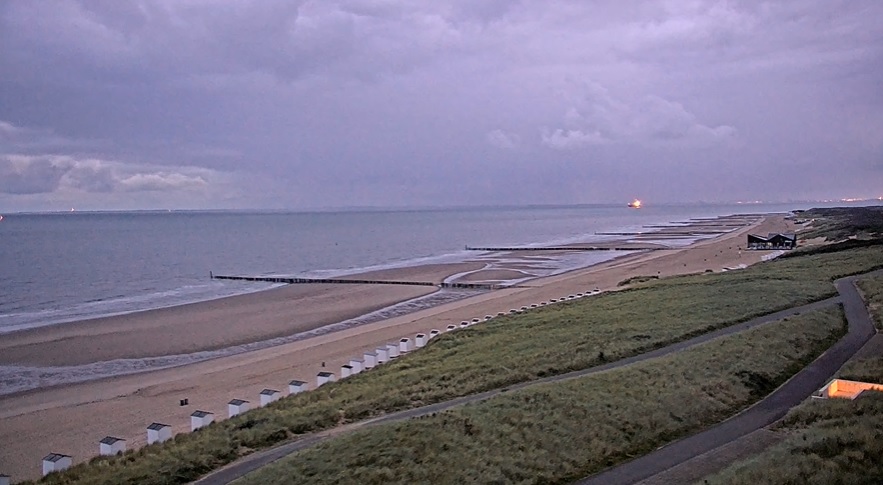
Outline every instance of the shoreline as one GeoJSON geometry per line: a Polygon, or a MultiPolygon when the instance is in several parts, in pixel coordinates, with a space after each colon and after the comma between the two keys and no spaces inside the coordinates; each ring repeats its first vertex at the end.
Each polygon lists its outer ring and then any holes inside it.
{"type": "Polygon", "coordinates": [[[226,417],[226,402],[235,398],[256,401],[258,392],[264,388],[282,389],[292,379],[304,380],[314,387],[316,373],[323,370],[335,372],[350,360],[387,343],[463,321],[596,288],[615,291],[619,282],[636,275],[657,275],[661,277],[723,269],[739,263],[749,265],[760,261],[765,252],[737,252],[737,246],[744,245],[744,234],[750,231],[785,231],[789,226],[782,216],[765,216],[762,220],[714,238],[699,241],[687,247],[630,254],[586,268],[532,280],[515,288],[494,291],[406,314],[272,347],[165,369],[44,388],[0,397],[1,441],[17,445],[0,449],[0,460],[6,472],[18,478],[35,478],[40,457],[50,450],[73,455],[76,463],[94,457],[97,440],[109,435],[126,439],[131,450],[146,444],[144,429],[152,421],[169,423],[175,433],[189,432],[189,413],[196,408],[226,417]],[[190,406],[181,408],[178,400],[189,398],[190,406]]]}
{"type": "MultiPolygon", "coordinates": [[[[0,366],[51,367],[70,367],[126,359],[155,359],[165,357],[179,357],[205,352],[218,352],[238,346],[248,346],[272,340],[288,339],[324,328],[335,326],[427,297],[439,291],[435,286],[381,285],[340,285],[317,283],[313,284],[290,284],[212,299],[37,327],[0,334],[0,366]],[[155,331],[181,332],[184,326],[188,328],[186,342],[178,338],[175,343],[158,343],[150,338],[155,331]],[[230,327],[243,325],[263,328],[258,331],[230,331],[230,327]],[[277,323],[296,315],[302,322],[277,323]],[[79,352],[64,352],[80,344],[79,352]],[[177,320],[165,326],[157,322],[177,320]],[[276,320],[276,325],[267,325],[267,320],[276,320]],[[33,352],[39,346],[43,352],[33,352]]],[[[592,244],[572,244],[573,251],[546,250],[525,244],[531,251],[476,252],[475,256],[457,262],[395,267],[343,275],[338,279],[365,279],[395,281],[428,281],[436,284],[456,282],[471,283],[477,282],[507,285],[528,285],[537,280],[603,265],[609,262],[647,253],[647,249],[678,250],[722,237],[738,229],[731,225],[733,217],[739,217],[744,228],[746,217],[756,219],[761,215],[725,216],[715,218],[726,231],[712,236],[696,237],[693,224],[708,225],[708,220],[695,221],[691,220],[652,229],[629,238],[592,244]],[[660,231],[679,233],[691,243],[661,247],[655,240],[660,231]],[[579,251],[586,246],[614,247],[626,246],[634,251],[599,252],[595,254],[579,251]],[[565,256],[583,260],[559,266],[565,256]]]]}

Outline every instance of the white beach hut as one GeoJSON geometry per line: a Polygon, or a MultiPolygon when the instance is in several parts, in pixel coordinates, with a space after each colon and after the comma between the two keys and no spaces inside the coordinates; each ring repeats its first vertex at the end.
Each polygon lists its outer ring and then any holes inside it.
{"type": "Polygon", "coordinates": [[[387,347],[377,348],[375,352],[376,354],[376,362],[378,365],[389,361],[389,353],[387,347]]]}
{"type": "Polygon", "coordinates": [[[260,393],[260,402],[262,407],[267,405],[281,398],[282,396],[280,391],[272,389],[263,389],[260,393]]]}
{"type": "Polygon", "coordinates": [[[350,360],[349,364],[352,368],[352,374],[354,375],[359,373],[362,372],[363,368],[362,361],[353,359],[351,360],[350,360]]]}
{"type": "Polygon", "coordinates": [[[425,334],[420,333],[415,336],[415,348],[421,348],[425,346],[427,341],[426,336],[425,334]]]}
{"type": "Polygon", "coordinates": [[[449,332],[457,329],[457,326],[453,324],[449,324],[446,328],[446,332],[447,330],[449,332]]]}
{"type": "Polygon", "coordinates": [[[51,453],[42,459],[42,474],[44,476],[50,473],[64,470],[71,466],[72,462],[72,457],[67,455],[56,453],[51,453]]]}
{"type": "Polygon", "coordinates": [[[400,354],[399,349],[399,345],[395,343],[391,343],[387,344],[387,349],[390,359],[398,358],[400,354]]]}
{"type": "Polygon", "coordinates": [[[172,429],[170,425],[155,422],[147,427],[147,444],[161,443],[172,438],[172,429]]]}
{"type": "Polygon", "coordinates": [[[441,332],[437,329],[432,329],[429,334],[428,338],[431,339],[438,336],[440,333],[441,332]]]}
{"type": "Polygon", "coordinates": [[[467,321],[462,321],[460,324],[460,328],[465,328],[469,326],[469,322],[467,321]]]}
{"type": "Polygon", "coordinates": [[[363,368],[366,370],[370,369],[377,365],[377,354],[374,352],[366,352],[363,356],[364,361],[363,368]]]}
{"type": "Polygon", "coordinates": [[[11,483],[11,479],[10,475],[0,474],[0,485],[10,485],[11,483]]]}
{"type": "Polygon", "coordinates": [[[231,418],[235,416],[245,412],[249,410],[250,405],[249,401],[238,399],[234,399],[228,402],[228,417],[231,418]]]}
{"type": "Polygon", "coordinates": [[[341,366],[340,375],[341,379],[351,376],[353,373],[353,368],[351,365],[345,364],[341,366]]]}
{"type": "Polygon", "coordinates": [[[319,372],[317,375],[317,387],[327,383],[335,381],[335,374],[328,372],[319,372]]]}
{"type": "Polygon", "coordinates": [[[409,338],[401,338],[399,342],[399,353],[402,354],[410,352],[411,348],[411,342],[409,338]]]}
{"type": "Polygon", "coordinates": [[[119,453],[124,453],[126,450],[126,441],[120,438],[108,436],[100,440],[99,445],[99,454],[103,456],[111,455],[115,455],[119,453]]]}
{"type": "Polygon", "coordinates": [[[298,380],[293,380],[288,383],[289,389],[289,395],[294,395],[308,390],[308,386],[307,382],[298,380]]]}
{"type": "Polygon", "coordinates": [[[214,421],[214,414],[210,412],[200,410],[196,410],[191,415],[191,431],[195,431],[205,426],[206,426],[214,421]]]}

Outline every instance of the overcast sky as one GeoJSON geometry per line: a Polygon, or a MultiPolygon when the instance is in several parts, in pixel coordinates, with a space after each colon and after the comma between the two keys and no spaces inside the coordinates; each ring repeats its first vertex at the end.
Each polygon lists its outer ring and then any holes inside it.
{"type": "Polygon", "coordinates": [[[822,199],[883,196],[883,0],[701,1],[325,0],[321,1],[219,0],[3,0],[0,4],[0,210],[200,208],[307,208],[361,206],[421,206],[622,202],[638,196],[652,202],[822,199]]]}

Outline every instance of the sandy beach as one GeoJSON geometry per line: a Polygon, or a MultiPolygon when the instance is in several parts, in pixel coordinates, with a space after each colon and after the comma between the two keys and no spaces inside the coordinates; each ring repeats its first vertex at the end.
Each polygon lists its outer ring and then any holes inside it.
{"type": "MultiPolygon", "coordinates": [[[[768,251],[743,251],[746,233],[786,232],[795,229],[782,215],[757,218],[727,218],[718,225],[732,231],[688,246],[636,253],[580,270],[529,280],[516,287],[484,293],[410,313],[276,346],[167,369],[28,391],[0,397],[0,472],[12,475],[14,480],[39,477],[41,457],[53,451],[72,455],[76,464],[97,455],[99,439],[109,435],[126,439],[129,449],[146,444],[145,428],[153,421],[171,424],[175,433],[189,432],[189,414],[197,409],[213,412],[218,420],[227,417],[227,401],[236,397],[256,403],[261,388],[275,388],[287,393],[287,383],[294,378],[314,384],[317,371],[338,372],[341,365],[381,345],[454,323],[593,289],[612,290],[624,279],[638,275],[671,276],[757,263],[768,251]],[[189,399],[189,407],[179,407],[179,399],[189,399]]],[[[134,359],[215,349],[287,335],[350,318],[431,293],[435,287],[376,285],[292,285],[272,290],[206,302],[37,329],[0,336],[0,365],[69,366],[118,359],[134,359]]],[[[419,266],[370,273],[371,279],[407,280],[440,282],[452,275],[464,274],[462,281],[502,281],[523,278],[545,257],[539,252],[527,255],[502,255],[510,267],[489,269],[481,258],[456,264],[419,266]]],[[[700,231],[715,231],[713,224],[703,221],[700,231]]],[[[654,240],[655,235],[634,238],[635,243],[654,240]]]]}

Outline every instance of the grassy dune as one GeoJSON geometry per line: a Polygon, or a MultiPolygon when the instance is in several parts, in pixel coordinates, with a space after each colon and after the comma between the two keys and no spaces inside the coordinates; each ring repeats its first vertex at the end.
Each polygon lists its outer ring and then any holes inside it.
{"type": "Polygon", "coordinates": [[[858,285],[868,305],[869,310],[873,320],[878,329],[883,329],[883,276],[877,276],[862,279],[858,281],[858,285]]]}
{"type": "Polygon", "coordinates": [[[824,237],[829,241],[837,241],[852,237],[862,239],[879,238],[883,237],[883,206],[871,206],[867,207],[851,207],[817,208],[804,211],[800,211],[799,217],[815,220],[805,237],[809,238],[818,237],[824,237]]]}
{"type": "MultiPolygon", "coordinates": [[[[808,484],[813,485],[844,484],[883,484],[883,392],[851,401],[843,399],[818,400],[805,403],[791,412],[779,427],[779,431],[789,433],[789,437],[783,442],[755,457],[735,464],[719,473],[702,480],[701,484],[720,485],[808,484]]],[[[879,361],[876,365],[879,372],[880,365],[879,361]]]]}
{"type": "Polygon", "coordinates": [[[845,332],[845,322],[838,308],[803,315],[710,342],[675,355],[562,383],[545,384],[432,416],[353,433],[276,462],[236,482],[241,485],[296,483],[564,483],[646,452],[688,433],[720,421],[771,391],[829,346],[845,332]]]}
{"type": "Polygon", "coordinates": [[[522,315],[502,317],[478,326],[440,336],[420,351],[379,368],[270,405],[212,425],[195,433],[178,435],[171,442],[146,447],[119,458],[95,458],[91,464],[76,466],[67,472],[45,478],[45,483],[185,483],[254,450],[265,448],[307,433],[393,411],[423,405],[535,378],[580,369],[643,352],[757,316],[834,295],[833,278],[883,267],[883,245],[776,260],[739,271],[665,279],[628,290],[540,308],[522,315]]]}

